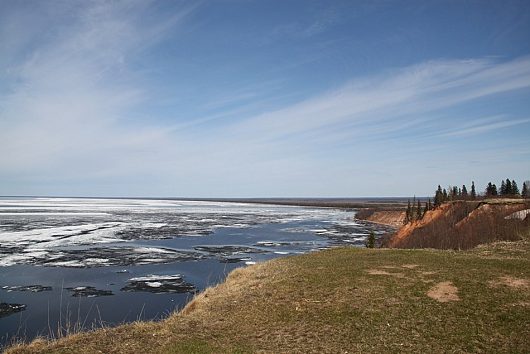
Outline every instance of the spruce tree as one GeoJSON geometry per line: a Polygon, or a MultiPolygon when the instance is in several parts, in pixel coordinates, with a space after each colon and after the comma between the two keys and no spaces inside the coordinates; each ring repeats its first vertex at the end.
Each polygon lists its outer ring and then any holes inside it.
{"type": "Polygon", "coordinates": [[[371,230],[365,242],[365,246],[368,248],[375,248],[375,233],[372,231],[371,230]]]}
{"type": "Polygon", "coordinates": [[[529,187],[526,181],[524,182],[523,183],[521,194],[523,198],[529,198],[529,191],[528,189],[529,187]]]}
{"type": "Polygon", "coordinates": [[[418,198],[417,205],[416,216],[416,220],[420,220],[421,219],[423,214],[422,213],[421,203],[419,199],[418,198]]]}
{"type": "Polygon", "coordinates": [[[434,202],[434,207],[436,207],[440,206],[443,202],[443,194],[442,189],[440,185],[438,185],[438,188],[435,193],[434,202]]]}
{"type": "Polygon", "coordinates": [[[506,186],[505,195],[512,195],[513,193],[512,184],[510,180],[508,179],[506,179],[505,186],[506,186]]]}
{"type": "Polygon", "coordinates": [[[492,192],[493,186],[491,182],[488,182],[488,185],[487,185],[485,193],[486,193],[486,196],[492,196],[493,194],[493,190],[492,192]]]}
{"type": "Polygon", "coordinates": [[[422,220],[423,218],[429,209],[430,200],[429,198],[429,202],[425,202],[425,205],[422,216],[421,215],[422,220]]]}
{"type": "Polygon", "coordinates": [[[492,196],[497,196],[498,194],[498,192],[496,184],[493,184],[492,187],[492,196]]]}
{"type": "Polygon", "coordinates": [[[506,186],[506,184],[504,180],[502,182],[501,180],[500,195],[502,196],[506,195],[507,191],[506,186]]]}
{"type": "Polygon", "coordinates": [[[468,193],[467,189],[465,185],[463,185],[462,188],[462,197],[463,199],[467,199],[468,195],[468,193]]]}
{"type": "Polygon", "coordinates": [[[470,194],[472,200],[476,199],[476,191],[474,183],[474,181],[472,181],[471,192],[471,196],[470,194]]]}
{"type": "Polygon", "coordinates": [[[520,195],[520,193],[516,182],[514,181],[516,180],[512,180],[511,185],[512,192],[511,194],[516,196],[520,195]]]}
{"type": "Polygon", "coordinates": [[[448,194],[446,189],[444,187],[443,192],[443,202],[445,202],[449,200],[448,194]]]}
{"type": "Polygon", "coordinates": [[[411,220],[411,203],[409,198],[408,202],[407,211],[406,209],[406,214],[404,222],[404,224],[408,224],[411,220]]]}

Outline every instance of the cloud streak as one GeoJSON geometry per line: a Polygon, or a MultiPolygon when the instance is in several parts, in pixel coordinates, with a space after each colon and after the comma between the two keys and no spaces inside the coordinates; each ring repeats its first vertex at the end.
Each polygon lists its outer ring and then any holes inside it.
{"type": "MultiPolygon", "coordinates": [[[[146,57],[159,46],[178,44],[179,31],[193,20],[197,7],[175,7],[163,12],[156,1],[93,1],[42,7],[43,17],[27,11],[11,11],[7,18],[0,17],[0,50],[7,54],[1,58],[0,85],[0,182],[16,184],[26,180],[19,193],[35,185],[36,191],[45,190],[46,183],[73,184],[73,190],[84,183],[105,186],[93,193],[120,195],[131,194],[201,196],[235,196],[256,195],[257,189],[266,195],[344,195],[356,179],[371,178],[394,188],[386,179],[398,168],[427,168],[434,159],[443,167],[451,165],[450,156],[467,148],[479,163],[486,163],[493,148],[480,141],[479,137],[496,134],[495,143],[518,151],[518,159],[529,157],[522,138],[512,139],[514,129],[528,130],[530,121],[526,112],[500,104],[492,112],[490,102],[503,102],[503,98],[527,94],[530,87],[530,57],[525,56],[509,60],[478,58],[466,60],[430,60],[361,77],[353,77],[311,96],[282,89],[291,78],[275,76],[265,81],[227,79],[212,83],[209,91],[196,99],[196,106],[182,104],[178,93],[192,90],[193,80],[180,82],[178,76],[163,77],[156,83],[149,75],[160,68],[146,57]],[[167,99],[172,109],[162,109],[167,99]],[[341,183],[328,183],[339,176],[341,183]],[[478,139],[470,146],[466,140],[478,139]]],[[[308,36],[315,36],[334,24],[337,18],[330,16],[308,28],[308,36]]],[[[371,191],[353,191],[358,195],[375,194],[371,191]]]]}
{"type": "MultiPolygon", "coordinates": [[[[251,134],[252,138],[275,140],[283,136],[290,137],[297,134],[305,134],[329,129],[341,131],[343,127],[351,127],[351,133],[365,133],[365,128],[354,129],[362,125],[378,124],[383,128],[381,132],[399,131],[411,118],[421,114],[428,118],[431,113],[491,96],[530,87],[530,58],[526,57],[500,64],[486,59],[459,61],[434,61],[413,66],[378,76],[354,80],[338,89],[273,112],[269,112],[246,120],[233,128],[243,137],[251,134]]],[[[422,124],[422,120],[415,123],[422,124]]]]}

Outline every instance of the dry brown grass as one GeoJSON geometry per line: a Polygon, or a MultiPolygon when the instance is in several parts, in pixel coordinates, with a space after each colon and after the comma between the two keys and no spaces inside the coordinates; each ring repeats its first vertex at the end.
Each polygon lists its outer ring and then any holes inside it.
{"type": "Polygon", "coordinates": [[[75,335],[51,342],[41,341],[11,348],[7,353],[189,353],[286,352],[322,353],[441,352],[530,352],[530,307],[522,304],[530,303],[530,292],[507,286],[491,286],[490,282],[505,279],[530,280],[530,242],[520,242],[494,244],[466,252],[423,250],[396,250],[336,249],[300,256],[283,258],[232,272],[225,282],[202,293],[182,311],[159,323],[142,322],[75,335]],[[427,295],[437,284],[445,282],[456,288],[460,301],[438,302],[427,295]]]}

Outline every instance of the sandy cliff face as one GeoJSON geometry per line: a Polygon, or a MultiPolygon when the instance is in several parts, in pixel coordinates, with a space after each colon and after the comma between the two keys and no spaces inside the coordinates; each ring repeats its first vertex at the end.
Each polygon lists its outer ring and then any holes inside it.
{"type": "Polygon", "coordinates": [[[434,210],[427,212],[423,219],[403,226],[389,239],[385,246],[399,248],[419,248],[466,249],[474,247],[479,244],[500,240],[514,240],[520,237],[520,234],[529,228],[529,218],[509,218],[513,214],[529,208],[529,202],[510,202],[496,201],[492,202],[464,201],[447,203],[434,210]]]}
{"type": "Polygon", "coordinates": [[[398,228],[402,226],[405,216],[405,211],[376,211],[364,220],[381,224],[388,225],[398,228]]]}

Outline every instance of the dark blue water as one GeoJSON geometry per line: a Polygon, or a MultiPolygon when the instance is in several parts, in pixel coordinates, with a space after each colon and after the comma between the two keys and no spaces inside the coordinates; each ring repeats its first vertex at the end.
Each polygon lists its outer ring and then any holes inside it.
{"type": "MultiPolygon", "coordinates": [[[[111,325],[138,320],[158,320],[181,308],[198,292],[223,280],[230,271],[236,268],[278,257],[316,251],[320,249],[345,245],[362,246],[365,238],[374,225],[353,222],[353,212],[340,210],[217,203],[153,204],[107,201],[85,203],[74,199],[56,201],[52,199],[40,200],[28,199],[21,202],[17,200],[4,200],[0,210],[0,265],[0,302],[27,305],[25,310],[0,318],[0,335],[2,344],[18,339],[30,340],[38,336],[52,337],[79,328],[88,329],[104,325],[111,325]],[[194,290],[183,293],[154,293],[140,289],[136,291],[122,291],[131,278],[153,275],[163,276],[181,274],[183,281],[194,286],[194,290]],[[87,287],[113,292],[110,296],[88,297],[74,297],[72,292],[66,288],[87,287]],[[25,285],[51,286],[53,290],[38,292],[10,291],[8,287],[25,285]],[[96,229],[87,226],[106,223],[121,223],[119,228],[96,229]],[[189,258],[173,257],[183,251],[189,258]],[[109,258],[105,250],[116,250],[109,258]],[[151,251],[155,252],[153,258],[148,258],[151,251]],[[231,246],[225,251],[219,246],[231,246]]],[[[386,229],[378,228],[376,233],[384,233],[386,229]]]]}

